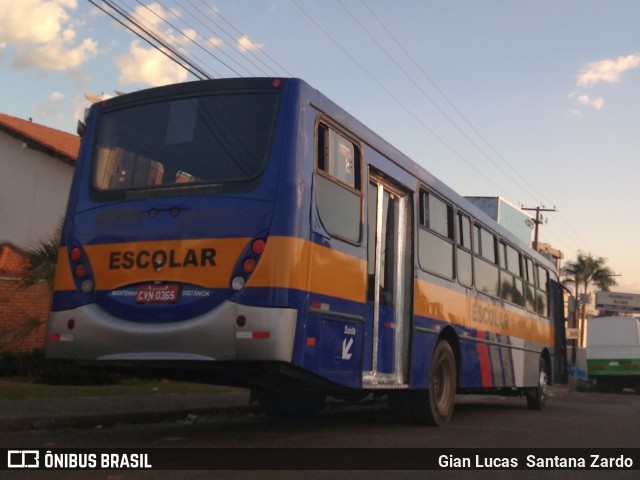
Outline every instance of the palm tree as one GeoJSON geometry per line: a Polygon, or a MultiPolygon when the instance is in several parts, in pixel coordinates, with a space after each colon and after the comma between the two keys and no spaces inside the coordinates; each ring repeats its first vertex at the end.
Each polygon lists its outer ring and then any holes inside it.
{"type": "MultiPolygon", "coordinates": [[[[564,276],[563,281],[566,284],[575,284],[575,296],[577,300],[582,295],[589,296],[589,292],[591,285],[595,286],[602,291],[609,291],[610,287],[617,285],[613,270],[606,265],[606,259],[602,257],[594,257],[591,253],[586,254],[580,251],[575,261],[570,261],[562,268],[560,273],[564,276]]],[[[585,318],[586,308],[586,302],[581,302],[581,306],[578,319],[581,338],[580,344],[585,345],[582,336],[584,333],[583,323],[585,318]]]]}
{"type": "Polygon", "coordinates": [[[56,264],[62,229],[62,222],[52,235],[50,239],[40,242],[26,252],[27,260],[27,267],[21,280],[22,285],[27,288],[41,281],[45,281],[52,293],[53,289],[56,264]]]}
{"type": "Polygon", "coordinates": [[[576,260],[567,262],[565,266],[561,269],[561,274],[565,277],[563,282],[569,284],[573,283],[576,287],[576,298],[581,294],[589,294],[589,288],[592,284],[604,291],[609,291],[610,287],[618,285],[614,278],[615,274],[606,264],[606,259],[602,257],[595,257],[591,254],[585,254],[579,251],[576,260]]]}

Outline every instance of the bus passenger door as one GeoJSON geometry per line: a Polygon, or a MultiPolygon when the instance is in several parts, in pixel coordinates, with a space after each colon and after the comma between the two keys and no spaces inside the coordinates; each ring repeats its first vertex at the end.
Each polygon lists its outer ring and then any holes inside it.
{"type": "Polygon", "coordinates": [[[383,179],[372,175],[368,187],[368,275],[367,312],[365,326],[365,351],[363,375],[363,387],[367,388],[401,386],[408,384],[408,350],[412,308],[411,304],[413,260],[412,207],[411,194],[395,186],[383,179]]]}

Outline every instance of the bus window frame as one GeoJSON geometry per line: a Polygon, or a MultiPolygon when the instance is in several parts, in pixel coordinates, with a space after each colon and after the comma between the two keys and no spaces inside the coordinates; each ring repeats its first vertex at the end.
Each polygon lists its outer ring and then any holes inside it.
{"type": "Polygon", "coordinates": [[[318,218],[325,232],[332,238],[340,240],[355,246],[361,246],[363,242],[364,220],[364,208],[363,204],[364,200],[363,182],[365,160],[363,143],[355,136],[342,127],[330,118],[321,114],[316,119],[314,125],[314,144],[313,151],[314,177],[319,176],[328,181],[338,186],[359,197],[359,235],[357,240],[352,239],[333,231],[327,227],[320,210],[319,201],[317,194],[317,186],[315,180],[313,181],[314,187],[314,192],[313,199],[318,218]],[[320,129],[322,125],[326,130],[331,130],[352,144],[354,148],[354,169],[357,188],[346,183],[339,178],[334,176],[329,172],[320,168],[319,162],[320,156],[319,141],[320,129]]]}
{"type": "Polygon", "coordinates": [[[455,258],[456,277],[460,285],[470,289],[475,288],[474,259],[474,236],[473,234],[474,218],[469,214],[463,210],[456,208],[454,214],[455,258]],[[471,263],[470,267],[471,277],[471,282],[467,284],[460,280],[460,273],[458,257],[458,251],[460,250],[469,255],[471,263]],[[469,247],[467,248],[462,240],[462,231],[460,221],[464,218],[467,220],[469,229],[469,247]]]}
{"type": "Polygon", "coordinates": [[[416,222],[418,227],[417,250],[418,264],[421,270],[427,273],[431,274],[448,281],[453,282],[457,280],[456,235],[456,227],[455,223],[456,213],[456,209],[453,203],[424,184],[419,184],[417,191],[417,211],[416,222]],[[451,261],[452,275],[449,276],[423,265],[421,253],[423,241],[421,239],[420,230],[423,230],[429,234],[434,236],[440,241],[447,242],[451,247],[451,261]],[[449,217],[447,226],[448,234],[445,238],[438,230],[433,229],[426,223],[429,223],[429,216],[426,214],[427,208],[423,199],[423,195],[427,196],[431,195],[444,204],[449,217]]]}
{"type": "Polygon", "coordinates": [[[474,284],[476,292],[483,294],[496,299],[501,299],[501,287],[500,283],[501,277],[501,271],[499,263],[499,251],[498,253],[499,235],[494,231],[473,218],[472,229],[474,284]],[[485,283],[478,281],[478,270],[477,266],[481,264],[475,262],[482,262],[486,264],[491,268],[495,268],[497,275],[497,288],[495,292],[486,292],[477,288],[485,283]],[[493,248],[489,250],[493,252],[493,260],[485,256],[486,251],[483,245],[482,234],[484,230],[492,239],[493,248]]]}
{"type": "Polygon", "coordinates": [[[104,102],[104,105],[97,104],[92,107],[97,109],[97,119],[94,123],[94,133],[90,150],[90,172],[89,197],[92,202],[100,202],[125,201],[163,197],[174,197],[188,195],[204,195],[245,193],[254,190],[258,185],[269,164],[269,159],[272,153],[282,107],[282,92],[258,88],[254,89],[238,91],[232,90],[225,90],[213,92],[193,92],[185,95],[164,97],[160,96],[122,105],[113,105],[109,102],[104,102]],[[270,125],[269,140],[265,148],[260,170],[250,177],[239,179],[231,179],[223,181],[212,181],[189,183],[176,183],[161,185],[137,187],[128,189],[114,189],[102,190],[95,185],[95,178],[97,163],[95,157],[98,148],[99,132],[101,122],[104,115],[136,106],[167,101],[167,98],[179,99],[184,98],[200,98],[219,95],[244,94],[255,94],[259,93],[276,95],[276,105],[270,125]]]}

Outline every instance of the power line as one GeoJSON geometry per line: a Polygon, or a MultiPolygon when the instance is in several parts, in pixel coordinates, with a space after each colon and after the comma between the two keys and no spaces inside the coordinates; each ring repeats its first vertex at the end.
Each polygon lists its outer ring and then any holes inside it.
{"type": "MultiPolygon", "coordinates": [[[[152,13],[168,25],[175,31],[179,33],[192,43],[197,46],[214,59],[228,69],[237,75],[242,76],[239,72],[204,47],[193,39],[188,36],[165,18],[164,18],[148,7],[148,5],[142,4],[141,0],[135,0],[142,6],[152,13]]],[[[168,8],[159,0],[154,1],[161,6],[173,16],[192,29],[197,32],[196,30],[181,19],[178,16],[172,9],[168,8]]],[[[242,68],[244,67],[227,55],[229,58],[242,68]]],[[[211,42],[207,42],[212,46],[215,47],[211,42]]]]}
{"type": "MultiPolygon", "coordinates": [[[[551,203],[542,192],[538,189],[505,158],[497,150],[475,126],[471,122],[429,75],[425,71],[411,54],[398,39],[397,37],[385,23],[364,0],[360,1],[376,21],[393,41],[401,50],[421,74],[432,86],[464,122],[490,149],[499,159],[527,185],[529,186],[536,195],[532,195],[532,192],[526,192],[533,198],[537,196],[548,203],[551,203]]],[[[573,228],[568,220],[559,212],[560,217],[571,231],[567,231],[561,224],[558,224],[559,228],[572,239],[579,246],[583,241],[573,228]]],[[[495,162],[490,158],[479,148],[477,149],[498,168],[513,182],[520,188],[523,187],[509,175],[497,166],[495,162]]],[[[398,65],[397,61],[387,53],[387,51],[374,39],[375,43],[380,46],[391,59],[398,65]]],[[[436,105],[436,107],[448,120],[452,121],[449,116],[445,114],[441,108],[436,105]]],[[[468,136],[455,125],[458,129],[473,145],[477,147],[475,143],[470,140],[468,136]]],[[[352,15],[357,22],[363,28],[363,24],[352,15]]],[[[403,74],[407,71],[400,67],[403,74]]],[[[340,0],[337,1],[346,9],[340,0]]],[[[424,93],[423,88],[418,89],[424,93]]],[[[429,100],[433,102],[430,96],[429,100]]],[[[372,34],[368,33],[371,38],[372,34]]]]}
{"type": "MultiPolygon", "coordinates": [[[[425,71],[406,48],[402,44],[379,16],[367,4],[364,0],[360,1],[383,29],[417,69],[421,74],[432,86],[464,122],[498,157],[540,197],[544,200],[545,196],[532,184],[528,180],[525,176],[521,175],[493,146],[486,138],[470,121],[437,84],[425,71]]],[[[482,152],[493,164],[497,166],[497,164],[482,152]]],[[[466,138],[469,137],[461,131],[466,138]]],[[[535,198],[529,191],[529,195],[535,198]]],[[[443,111],[437,107],[441,112],[443,111]]],[[[510,179],[514,180],[509,176],[510,179]]]]}
{"type": "MultiPolygon", "coordinates": [[[[290,77],[294,76],[276,60],[265,50],[250,39],[250,37],[237,28],[237,27],[221,14],[219,10],[214,9],[211,5],[204,0],[200,1],[218,17],[222,20],[238,34],[241,35],[241,38],[246,38],[254,48],[258,51],[275,65],[283,72],[290,77]]],[[[262,61],[258,56],[254,54],[253,50],[248,50],[248,53],[262,63],[266,67],[275,72],[262,61]]],[[[222,29],[217,23],[212,21],[215,25],[222,29]]],[[[188,2],[191,4],[191,0],[185,0],[188,2]]]]}
{"type": "Polygon", "coordinates": [[[339,49],[379,87],[407,113],[429,133],[452,153],[466,164],[488,182],[495,186],[499,191],[503,189],[472,163],[450,145],[411,110],[404,104],[349,52],[312,16],[299,4],[297,0],[290,0],[338,49],[339,49]]]}
{"type": "MultiPolygon", "coordinates": [[[[425,90],[403,67],[375,37],[357,17],[352,12],[341,0],[337,0],[340,5],[367,35],[382,51],[385,55],[403,74],[417,89],[449,122],[458,132],[490,162],[504,175],[519,188],[525,191],[527,190],[491,158],[447,113],[425,90]]],[[[404,48],[403,51],[408,54],[404,48]]],[[[441,94],[443,93],[438,89],[441,94]]]]}
{"type": "Polygon", "coordinates": [[[129,14],[124,10],[116,5],[110,0],[102,0],[102,2],[110,8],[124,20],[121,20],[101,6],[93,0],[88,1],[151,46],[159,51],[168,58],[181,66],[190,73],[200,80],[213,78],[208,73],[204,71],[183,55],[176,51],[174,47],[144,27],[129,14]]]}

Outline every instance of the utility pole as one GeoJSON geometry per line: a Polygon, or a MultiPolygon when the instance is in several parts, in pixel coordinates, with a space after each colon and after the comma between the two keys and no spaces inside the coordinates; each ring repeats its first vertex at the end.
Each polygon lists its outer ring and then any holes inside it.
{"type": "Polygon", "coordinates": [[[539,225],[543,223],[543,218],[540,212],[555,212],[556,208],[555,207],[551,209],[546,208],[538,206],[539,207],[531,208],[521,207],[522,210],[529,211],[536,211],[536,216],[534,221],[535,225],[534,242],[534,250],[538,251],[539,225]]]}

